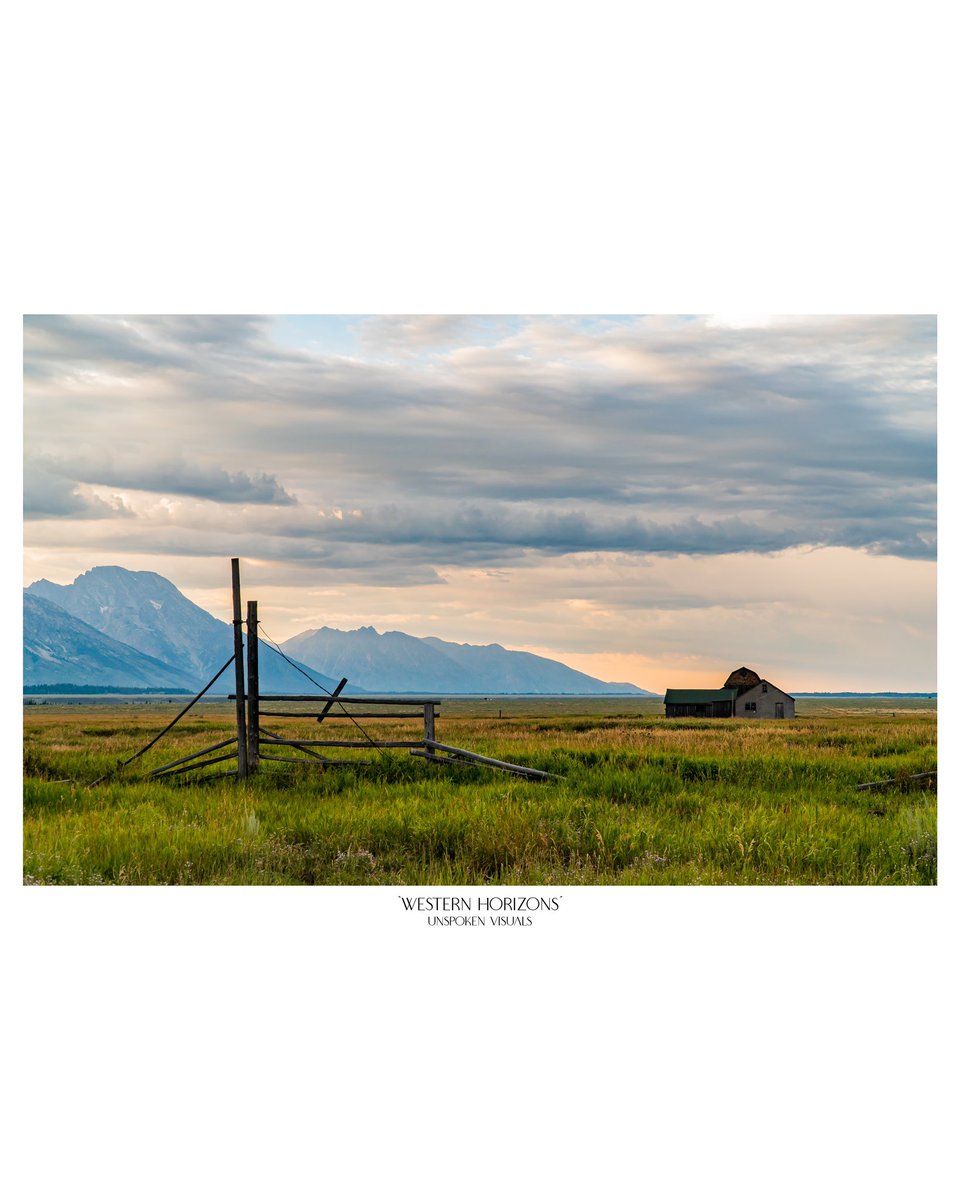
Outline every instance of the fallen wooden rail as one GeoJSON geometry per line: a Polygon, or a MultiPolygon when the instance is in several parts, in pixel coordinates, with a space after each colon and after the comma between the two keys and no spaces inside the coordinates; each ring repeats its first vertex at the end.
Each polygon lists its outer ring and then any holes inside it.
{"type": "MultiPolygon", "coordinates": [[[[236,743],[237,739],[233,737],[206,748],[187,755],[163,766],[155,769],[150,772],[151,776],[156,776],[182,764],[201,757],[207,754],[236,743]]],[[[199,763],[198,767],[205,764],[199,763]]]]}
{"type": "Polygon", "coordinates": [[[199,770],[207,766],[237,758],[236,752],[216,757],[200,762],[195,762],[188,765],[171,770],[167,769],[162,772],[156,772],[152,773],[155,778],[165,778],[170,776],[177,775],[195,770],[199,770]]]}
{"type": "Polygon", "coordinates": [[[411,750],[412,754],[428,761],[447,763],[459,761],[466,763],[472,763],[517,774],[532,779],[550,779],[559,777],[548,772],[504,761],[441,743],[431,739],[424,739],[425,750],[411,750]],[[437,750],[444,753],[436,754],[437,750]]]}
{"type": "Polygon", "coordinates": [[[900,785],[914,781],[918,781],[936,779],[937,775],[937,771],[931,771],[913,774],[899,778],[893,778],[872,782],[864,783],[856,785],[856,790],[864,790],[881,787],[886,787],[900,785]]]}

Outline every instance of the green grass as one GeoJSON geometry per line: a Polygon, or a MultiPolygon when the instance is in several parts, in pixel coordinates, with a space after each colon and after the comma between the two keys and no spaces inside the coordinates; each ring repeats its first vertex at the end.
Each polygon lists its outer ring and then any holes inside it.
{"type": "MultiPolygon", "coordinates": [[[[931,884],[936,882],[936,795],[909,786],[906,775],[936,768],[936,702],[800,701],[795,722],[665,720],[657,702],[619,699],[543,700],[447,701],[437,727],[441,741],[557,773],[561,779],[540,784],[474,766],[435,767],[401,751],[356,753],[374,764],[327,769],[268,764],[250,781],[145,780],[145,771],[231,735],[231,711],[226,704],[202,705],[136,764],[94,788],[87,786],[151,738],[172,716],[165,704],[36,706],[25,712],[24,880],[44,884],[931,884]],[[895,789],[857,792],[856,783],[893,777],[902,781],[895,789]]],[[[384,736],[406,736],[410,727],[384,723],[367,727],[384,736]]],[[[275,719],[272,725],[306,733],[310,722],[275,719]]]]}

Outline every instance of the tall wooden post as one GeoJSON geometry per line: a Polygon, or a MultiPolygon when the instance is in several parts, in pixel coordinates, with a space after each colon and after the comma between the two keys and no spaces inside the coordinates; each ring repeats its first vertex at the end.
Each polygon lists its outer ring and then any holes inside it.
{"type": "Polygon", "coordinates": [[[247,603],[247,722],[248,742],[247,751],[249,772],[253,773],[257,771],[259,762],[259,678],[258,655],[258,602],[250,599],[247,603]]]}
{"type": "Polygon", "coordinates": [[[247,739],[245,713],[244,692],[245,688],[239,559],[231,558],[232,578],[234,646],[237,739],[238,743],[238,764],[237,773],[239,778],[246,778],[248,774],[247,739]]]}
{"type": "MultiPolygon", "coordinates": [[[[424,743],[435,740],[435,705],[430,702],[425,702],[423,707],[424,721],[424,743]]],[[[436,752],[432,746],[425,745],[426,753],[428,757],[434,757],[436,752]]]]}

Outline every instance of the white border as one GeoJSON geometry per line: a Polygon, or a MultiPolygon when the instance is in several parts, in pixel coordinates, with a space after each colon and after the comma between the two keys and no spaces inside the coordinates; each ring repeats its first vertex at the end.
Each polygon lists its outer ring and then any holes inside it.
{"type": "MultiPolygon", "coordinates": [[[[139,7],[94,1],[79,7],[56,2],[17,13],[11,79],[21,120],[4,359],[11,396],[19,393],[19,316],[23,311],[558,312],[627,311],[940,312],[944,379],[953,371],[953,312],[945,306],[941,254],[957,198],[945,175],[947,38],[937,4],[717,5],[359,3],[351,6],[278,3],[263,11],[214,3],[139,7]]],[[[16,824],[6,841],[4,896],[11,920],[16,1163],[33,1196],[249,1196],[311,1188],[346,1196],[568,1196],[629,1190],[660,1197],[941,1194],[946,1139],[938,1089],[952,988],[945,969],[954,823],[945,815],[944,879],[934,889],[567,889],[560,920],[493,941],[398,920],[391,889],[20,889],[16,824]]],[[[6,503],[15,512],[18,480],[10,431],[6,503]]],[[[945,471],[943,512],[954,512],[955,492],[945,471]]],[[[944,560],[955,562],[947,520],[944,560]]]]}

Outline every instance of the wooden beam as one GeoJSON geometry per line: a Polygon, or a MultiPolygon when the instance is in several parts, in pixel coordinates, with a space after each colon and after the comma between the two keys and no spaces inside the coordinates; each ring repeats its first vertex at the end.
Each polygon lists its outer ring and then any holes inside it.
{"type": "MultiPolygon", "coordinates": [[[[365,695],[361,696],[353,696],[340,694],[337,699],[340,704],[369,704],[393,706],[412,705],[421,706],[427,702],[439,707],[443,703],[440,698],[405,696],[377,697],[365,695]]],[[[271,703],[280,701],[317,703],[320,698],[317,693],[307,694],[260,694],[261,702],[271,703]]],[[[226,699],[235,699],[235,694],[229,694],[226,699]]]]}
{"type": "MultiPolygon", "coordinates": [[[[330,712],[323,714],[326,720],[335,719],[343,720],[364,719],[379,719],[385,721],[391,721],[403,719],[423,719],[423,710],[417,710],[408,712],[330,712]]],[[[260,709],[260,716],[311,719],[315,717],[319,718],[320,714],[313,712],[260,709]]]]}
{"type": "Polygon", "coordinates": [[[286,745],[355,748],[365,749],[374,746],[380,748],[422,748],[424,744],[422,740],[385,741],[378,739],[372,739],[368,741],[316,740],[312,739],[288,739],[271,737],[270,745],[286,745]]]}
{"type": "Polygon", "coordinates": [[[324,763],[329,761],[326,757],[304,747],[301,743],[289,740],[285,740],[279,735],[271,731],[261,727],[261,732],[266,740],[268,745],[272,746],[276,744],[283,745],[294,745],[305,753],[324,763]]]}
{"type": "Polygon", "coordinates": [[[265,760],[290,763],[309,766],[327,766],[326,760],[315,761],[308,758],[296,758],[292,757],[275,755],[263,752],[260,757],[265,760]]]}
{"type": "Polygon", "coordinates": [[[891,786],[912,782],[933,779],[937,778],[937,771],[932,771],[908,775],[900,779],[894,778],[878,781],[860,784],[856,785],[856,790],[865,790],[874,788],[891,786]]]}
{"type": "Polygon", "coordinates": [[[424,745],[428,747],[427,754],[434,753],[429,747],[435,736],[435,708],[432,703],[426,702],[423,706],[424,736],[424,745]]]}
{"type": "Polygon", "coordinates": [[[226,670],[234,660],[232,655],[215,675],[195,697],[148,743],[137,751],[129,758],[120,763],[118,767],[90,783],[88,787],[93,788],[111,776],[118,770],[134,761],[145,753],[179,722],[182,718],[200,699],[213,685],[226,670]]]}
{"type": "Polygon", "coordinates": [[[223,748],[236,742],[236,738],[234,737],[220,742],[214,745],[187,755],[155,769],[150,772],[151,775],[157,775],[171,768],[223,748]]]}
{"type": "Polygon", "coordinates": [[[412,756],[420,757],[437,764],[446,765],[458,765],[460,766],[469,765],[465,760],[452,756],[443,756],[439,755],[435,752],[424,749],[414,749],[410,751],[412,756]]]}
{"type": "Polygon", "coordinates": [[[246,778],[248,771],[246,722],[245,717],[244,684],[244,666],[239,559],[231,558],[234,642],[236,719],[238,748],[238,778],[246,778]]]}
{"type": "Polygon", "coordinates": [[[259,673],[258,602],[250,599],[247,603],[247,693],[248,697],[247,720],[248,748],[247,746],[248,768],[251,773],[256,772],[259,753],[259,673]]]}
{"type": "Polygon", "coordinates": [[[178,768],[174,770],[168,770],[158,775],[153,776],[156,778],[165,778],[169,776],[175,775],[194,770],[198,770],[210,765],[229,760],[237,757],[236,753],[219,756],[202,762],[195,762],[186,766],[178,768]]]}
{"type": "Polygon", "coordinates": [[[439,750],[468,761],[538,778],[560,778],[535,768],[510,763],[431,740],[424,742],[428,749],[439,750]]]}
{"type": "Polygon", "coordinates": [[[347,681],[346,677],[341,678],[334,691],[316,718],[318,724],[322,723],[329,712],[335,701],[346,685],[347,681]]]}
{"type": "Polygon", "coordinates": [[[325,759],[318,763],[312,762],[308,759],[295,758],[279,756],[262,753],[260,757],[266,760],[312,766],[373,766],[372,762],[368,760],[341,760],[325,759]]]}

